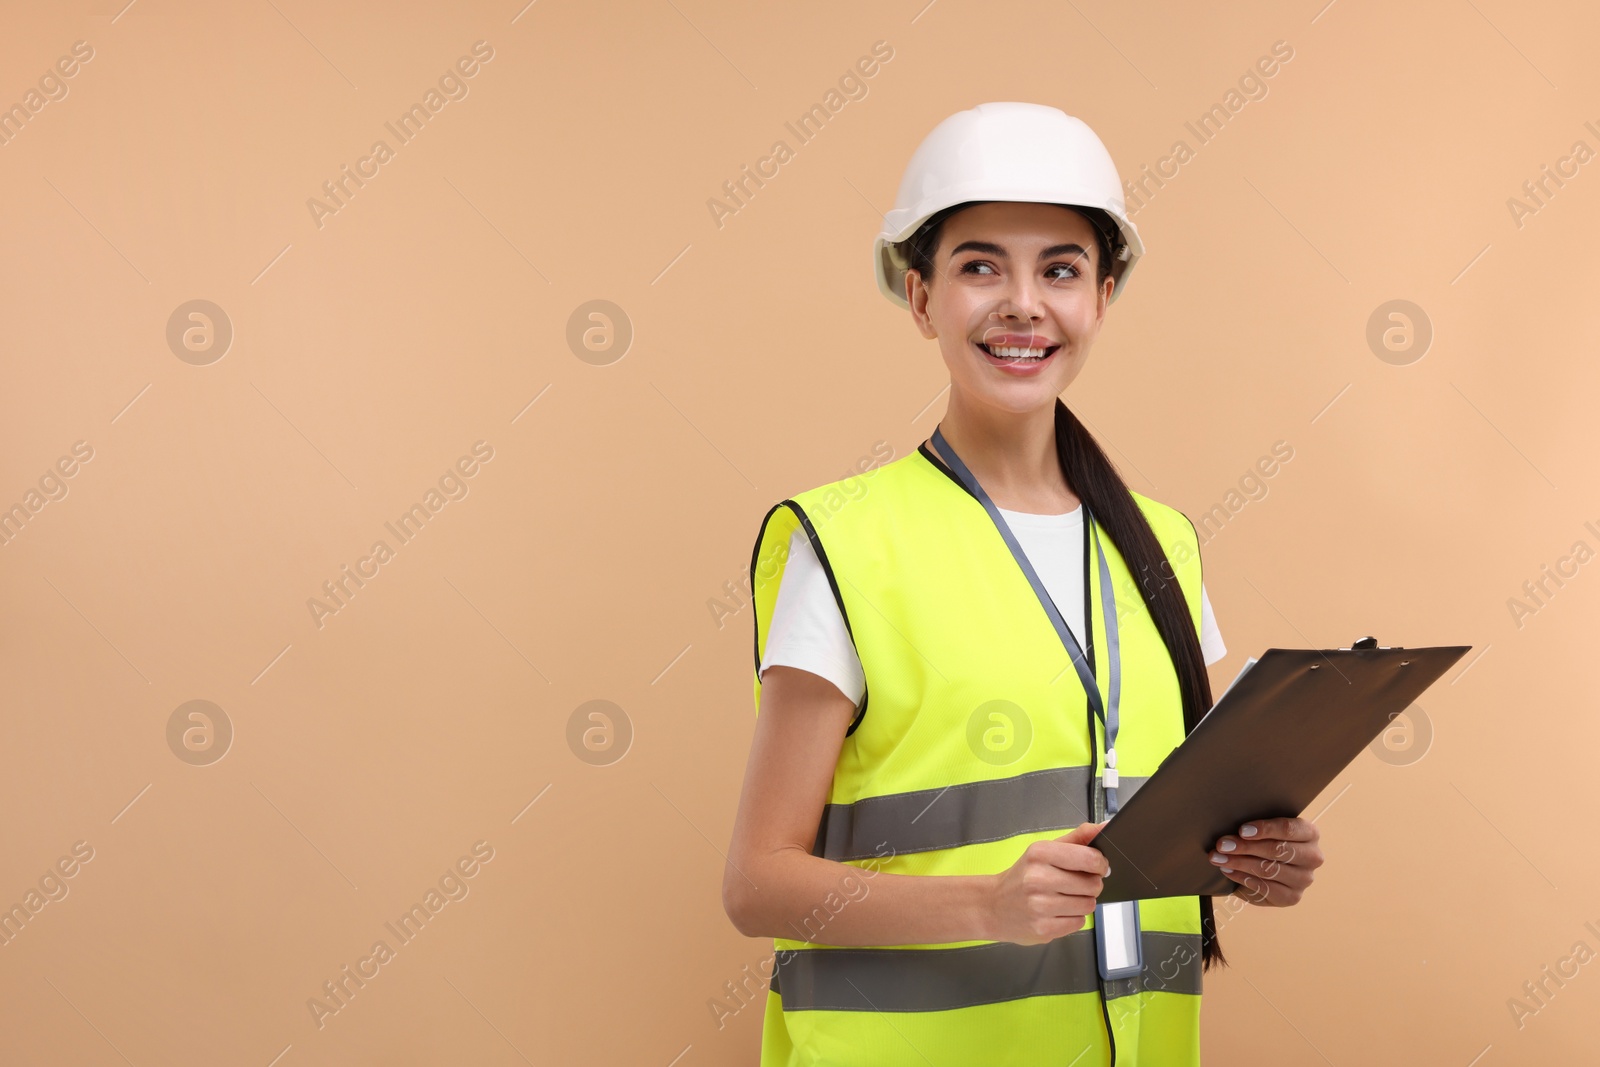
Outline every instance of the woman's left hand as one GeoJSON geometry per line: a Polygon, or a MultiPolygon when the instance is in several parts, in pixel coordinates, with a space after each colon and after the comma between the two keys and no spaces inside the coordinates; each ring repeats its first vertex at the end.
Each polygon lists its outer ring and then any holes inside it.
{"type": "Polygon", "coordinates": [[[1298,903],[1307,887],[1312,883],[1315,869],[1323,865],[1324,857],[1319,845],[1319,831],[1314,823],[1297,817],[1255,820],[1241,825],[1240,834],[1221,837],[1209,858],[1240,886],[1233,893],[1251,903],[1264,906],[1285,907],[1298,903]]]}

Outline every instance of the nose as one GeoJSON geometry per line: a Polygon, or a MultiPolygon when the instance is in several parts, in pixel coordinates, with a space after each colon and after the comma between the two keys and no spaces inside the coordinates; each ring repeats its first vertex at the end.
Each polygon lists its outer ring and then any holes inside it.
{"type": "Polygon", "coordinates": [[[1038,279],[1031,272],[1012,272],[1007,280],[994,313],[998,317],[1036,322],[1043,318],[1044,308],[1042,287],[1038,279]]]}

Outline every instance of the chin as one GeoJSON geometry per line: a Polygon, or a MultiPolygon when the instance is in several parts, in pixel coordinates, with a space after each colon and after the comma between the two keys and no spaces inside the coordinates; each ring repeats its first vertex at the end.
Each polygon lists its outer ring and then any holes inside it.
{"type": "Polygon", "coordinates": [[[989,408],[1021,416],[1035,412],[1043,407],[1053,408],[1057,397],[1066,389],[1066,384],[1047,380],[1010,383],[1001,383],[1007,387],[995,388],[990,382],[974,388],[970,383],[966,391],[969,397],[989,408]]]}

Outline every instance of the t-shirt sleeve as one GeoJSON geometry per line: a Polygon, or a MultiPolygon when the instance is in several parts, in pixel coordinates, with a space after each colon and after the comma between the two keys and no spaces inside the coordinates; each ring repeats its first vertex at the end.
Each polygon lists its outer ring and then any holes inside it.
{"type": "Polygon", "coordinates": [[[1202,582],[1202,621],[1200,637],[1204,663],[1209,666],[1223,658],[1228,653],[1215,620],[1213,610],[1205,586],[1202,582]]]}
{"type": "Polygon", "coordinates": [[[803,527],[795,529],[791,537],[788,560],[777,594],[760,671],[774,665],[790,666],[816,674],[831,682],[858,707],[865,690],[864,672],[827,577],[803,527]]]}

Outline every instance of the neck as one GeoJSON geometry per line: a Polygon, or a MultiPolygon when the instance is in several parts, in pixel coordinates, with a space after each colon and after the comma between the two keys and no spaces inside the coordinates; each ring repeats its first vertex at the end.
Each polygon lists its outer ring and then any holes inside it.
{"type": "Polygon", "coordinates": [[[952,390],[950,404],[938,428],[997,506],[1009,510],[1041,514],[1056,514],[1073,510],[1079,502],[1062,473],[1056,450],[1054,402],[1026,413],[1003,412],[970,404],[959,391],[952,390]]]}

